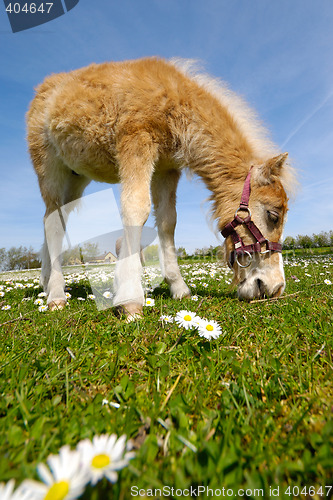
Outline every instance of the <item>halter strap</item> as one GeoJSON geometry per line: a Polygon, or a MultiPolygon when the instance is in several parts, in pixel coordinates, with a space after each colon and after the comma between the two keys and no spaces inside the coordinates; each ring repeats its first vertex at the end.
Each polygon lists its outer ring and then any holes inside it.
{"type": "Polygon", "coordinates": [[[251,174],[253,167],[252,165],[246,179],[243,188],[240,204],[240,208],[244,207],[245,208],[249,207],[248,206],[251,190],[251,174]]]}
{"type": "Polygon", "coordinates": [[[224,238],[231,236],[235,250],[230,255],[230,266],[232,267],[235,261],[236,260],[241,267],[248,267],[251,262],[246,266],[242,266],[239,262],[238,258],[242,255],[246,254],[253,259],[252,254],[257,253],[264,254],[270,251],[282,252],[282,246],[280,243],[268,241],[262,234],[258,228],[251,219],[251,213],[248,206],[251,190],[251,175],[253,166],[252,166],[247,176],[244,184],[239,208],[237,209],[233,220],[227,224],[221,232],[224,238]],[[255,239],[255,243],[249,245],[245,245],[235,229],[240,225],[245,225],[255,239]],[[248,211],[248,216],[243,219],[237,215],[239,210],[248,211]],[[266,250],[262,251],[261,245],[266,244],[266,250]]]}

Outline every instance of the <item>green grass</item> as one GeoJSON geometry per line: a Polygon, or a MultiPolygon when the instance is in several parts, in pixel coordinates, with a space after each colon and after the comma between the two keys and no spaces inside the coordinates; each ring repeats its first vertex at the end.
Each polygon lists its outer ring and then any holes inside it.
{"type": "Polygon", "coordinates": [[[112,309],[98,311],[92,300],[78,301],[91,293],[89,283],[83,280],[71,285],[69,306],[63,311],[40,313],[34,302],[41,288],[19,288],[3,281],[4,290],[13,286],[0,300],[0,481],[36,478],[36,465],[67,443],[74,448],[80,440],[104,433],[125,434],[134,441],[137,456],[120,474],[119,481],[112,485],[103,480],[94,488],[87,489],[82,499],[131,499],[131,487],[142,488],[150,498],[154,488],[170,487],[162,498],[181,498],[175,491],[204,486],[213,489],[232,489],[236,498],[240,488],[249,490],[245,498],[270,498],[269,489],[279,487],[279,498],[296,498],[297,487],[314,486],[316,491],[325,493],[324,486],[332,485],[333,469],[333,381],[332,376],[333,286],[323,280],[333,281],[333,260],[327,257],[288,261],[285,266],[287,285],[284,299],[240,303],[227,281],[231,278],[223,270],[212,277],[207,273],[220,267],[205,261],[185,265],[182,270],[186,280],[196,285],[191,292],[198,295],[198,301],[186,300],[179,302],[171,299],[164,283],[154,291],[155,306],[145,308],[144,320],[128,324],[114,317],[112,309]],[[174,324],[162,324],[160,314],[175,315],[181,308],[196,311],[199,316],[218,321],[224,332],[219,339],[209,342],[200,337],[196,330],[186,330],[174,324]],[[118,409],[103,403],[104,399],[121,404],[118,409]],[[261,489],[264,493],[255,495],[254,489],[261,489]],[[11,310],[1,310],[6,305],[11,305],[11,310]],[[192,275],[201,268],[205,272],[192,275]]]}

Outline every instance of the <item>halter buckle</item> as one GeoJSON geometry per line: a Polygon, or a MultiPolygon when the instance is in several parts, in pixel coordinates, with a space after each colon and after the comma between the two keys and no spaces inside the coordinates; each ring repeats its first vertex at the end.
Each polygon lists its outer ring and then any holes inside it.
{"type": "MultiPolygon", "coordinates": [[[[248,207],[244,207],[240,206],[236,211],[235,214],[235,218],[238,217],[238,212],[241,211],[246,211],[248,212],[248,216],[241,220],[245,221],[248,218],[250,217],[251,219],[251,212],[249,208],[248,207]]],[[[239,219],[241,219],[240,216],[239,219]]]]}
{"type": "Polygon", "coordinates": [[[235,260],[240,267],[245,268],[249,267],[251,265],[253,258],[252,254],[246,250],[244,250],[242,254],[240,254],[236,253],[235,260]],[[242,265],[239,261],[239,256],[246,254],[247,254],[248,258],[249,256],[249,261],[246,265],[242,265]]]}

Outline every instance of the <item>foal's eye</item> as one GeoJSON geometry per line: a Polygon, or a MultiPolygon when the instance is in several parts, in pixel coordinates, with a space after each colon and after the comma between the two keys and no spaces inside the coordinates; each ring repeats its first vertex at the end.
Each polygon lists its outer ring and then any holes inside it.
{"type": "Polygon", "coordinates": [[[277,212],[273,211],[267,211],[268,217],[271,222],[276,223],[278,222],[279,218],[279,214],[277,212]]]}

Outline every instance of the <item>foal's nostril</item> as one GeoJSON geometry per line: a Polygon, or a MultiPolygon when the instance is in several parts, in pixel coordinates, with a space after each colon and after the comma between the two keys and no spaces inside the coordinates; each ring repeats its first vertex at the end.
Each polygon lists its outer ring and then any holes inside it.
{"type": "Polygon", "coordinates": [[[262,297],[264,295],[265,291],[265,287],[263,281],[259,279],[256,280],[256,281],[259,293],[259,296],[262,297]]]}

